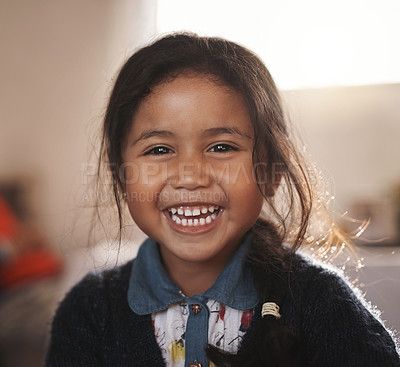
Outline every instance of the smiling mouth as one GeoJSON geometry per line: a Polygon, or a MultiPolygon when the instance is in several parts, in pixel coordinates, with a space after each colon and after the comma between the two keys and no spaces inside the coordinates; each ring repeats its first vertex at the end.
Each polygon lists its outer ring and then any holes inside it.
{"type": "Polygon", "coordinates": [[[182,205],[184,206],[180,206],[168,208],[168,213],[173,222],[180,226],[189,227],[199,227],[206,226],[210,224],[215,221],[222,210],[222,208],[218,206],[214,205],[208,205],[188,206],[182,205]]]}

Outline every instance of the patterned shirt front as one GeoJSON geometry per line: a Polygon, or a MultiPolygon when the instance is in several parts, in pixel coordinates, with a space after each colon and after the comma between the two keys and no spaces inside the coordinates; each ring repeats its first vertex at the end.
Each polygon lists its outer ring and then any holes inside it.
{"type": "Polygon", "coordinates": [[[209,365],[205,351],[205,347],[210,344],[230,353],[237,353],[243,337],[246,332],[252,318],[254,308],[259,302],[258,292],[255,287],[251,268],[246,260],[246,256],[251,242],[251,235],[248,233],[226,267],[218,277],[213,285],[203,294],[195,294],[191,297],[186,297],[169,277],[163,265],[158,244],[151,239],[146,240],[141,247],[133,264],[130,279],[128,293],[128,303],[131,309],[138,315],[152,315],[155,336],[164,358],[168,366],[188,366],[193,365],[205,367],[209,365]]]}
{"type": "MultiPolygon", "coordinates": [[[[152,314],[153,323],[156,338],[162,352],[167,367],[185,367],[185,340],[186,326],[189,314],[189,305],[185,302],[172,305],[166,310],[158,312],[152,314]]],[[[207,305],[209,317],[208,328],[208,343],[224,351],[236,354],[240,346],[241,341],[249,326],[253,315],[253,309],[242,311],[226,306],[219,302],[214,300],[208,300],[207,305]]]]}

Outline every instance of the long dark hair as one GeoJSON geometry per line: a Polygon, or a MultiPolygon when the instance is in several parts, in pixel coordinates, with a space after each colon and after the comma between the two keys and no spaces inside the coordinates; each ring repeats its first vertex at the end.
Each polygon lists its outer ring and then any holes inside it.
{"type": "MultiPolygon", "coordinates": [[[[267,205],[267,214],[259,218],[253,228],[253,245],[248,257],[254,269],[255,281],[262,302],[282,303],[288,292],[291,254],[304,242],[313,208],[314,194],[308,170],[300,153],[291,138],[277,89],[269,72],[258,56],[244,47],[221,38],[200,37],[194,34],[180,33],[166,36],[134,53],[126,62],[120,71],[111,94],[105,116],[101,149],[101,159],[112,164],[112,189],[118,211],[120,230],[122,226],[123,185],[119,173],[122,163],[122,151],[125,137],[131,126],[133,115],[140,101],[148,95],[153,87],[166,80],[172,79],[187,71],[209,76],[233,88],[242,95],[250,115],[254,130],[253,161],[257,183],[267,205]],[[283,241],[290,242],[290,247],[282,246],[283,241]]],[[[302,362],[300,343],[295,336],[272,316],[266,316],[258,325],[255,333],[250,355],[228,355],[211,346],[207,348],[208,357],[219,366],[243,366],[250,360],[260,365],[283,366],[300,366],[302,362]]]]}

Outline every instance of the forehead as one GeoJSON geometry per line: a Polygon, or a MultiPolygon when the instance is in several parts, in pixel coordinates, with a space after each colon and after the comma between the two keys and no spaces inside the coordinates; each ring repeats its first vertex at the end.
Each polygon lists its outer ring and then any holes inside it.
{"type": "Polygon", "coordinates": [[[248,134],[252,134],[253,129],[247,108],[241,94],[231,87],[208,75],[186,73],[153,87],[149,95],[141,101],[133,118],[132,132],[137,132],[150,127],[160,128],[181,129],[189,128],[194,131],[217,126],[234,125],[248,134]]]}

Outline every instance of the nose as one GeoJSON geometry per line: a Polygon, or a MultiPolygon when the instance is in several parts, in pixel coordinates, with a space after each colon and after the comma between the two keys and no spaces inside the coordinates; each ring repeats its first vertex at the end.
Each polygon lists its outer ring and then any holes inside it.
{"type": "Polygon", "coordinates": [[[212,180],[210,175],[212,168],[207,163],[207,162],[197,155],[186,155],[180,157],[168,166],[168,182],[173,188],[178,189],[197,190],[195,189],[204,188],[210,186],[212,180]]]}

